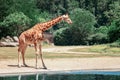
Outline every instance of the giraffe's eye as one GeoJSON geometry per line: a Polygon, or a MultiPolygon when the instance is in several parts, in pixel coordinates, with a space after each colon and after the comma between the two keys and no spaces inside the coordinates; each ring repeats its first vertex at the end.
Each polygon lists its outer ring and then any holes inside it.
{"type": "Polygon", "coordinates": [[[67,20],[69,18],[65,17],[64,20],[67,20]]]}

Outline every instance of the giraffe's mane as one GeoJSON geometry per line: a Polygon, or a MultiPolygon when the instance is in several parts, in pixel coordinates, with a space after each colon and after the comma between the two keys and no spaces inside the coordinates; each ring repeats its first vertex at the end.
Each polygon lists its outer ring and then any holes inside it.
{"type": "Polygon", "coordinates": [[[51,19],[44,22],[41,23],[45,23],[56,19],[61,17],[63,15],[59,15],[59,16],[54,17],[51,19]]]}

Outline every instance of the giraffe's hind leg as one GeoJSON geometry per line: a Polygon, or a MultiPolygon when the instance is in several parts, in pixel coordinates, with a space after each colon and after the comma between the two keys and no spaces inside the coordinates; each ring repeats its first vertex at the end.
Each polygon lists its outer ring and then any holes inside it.
{"type": "Polygon", "coordinates": [[[20,63],[21,56],[21,52],[22,50],[19,45],[18,52],[18,67],[21,67],[21,61],[20,63]]]}
{"type": "Polygon", "coordinates": [[[26,68],[28,66],[25,62],[25,53],[27,46],[27,44],[24,44],[22,48],[22,53],[21,51],[22,56],[23,64],[26,68]]]}
{"type": "Polygon", "coordinates": [[[18,52],[18,67],[21,67],[21,61],[20,63],[21,59],[21,55],[22,57],[23,65],[27,67],[26,63],[25,62],[25,56],[24,58],[26,47],[27,49],[27,45],[25,44],[23,45],[19,45],[18,52]]]}

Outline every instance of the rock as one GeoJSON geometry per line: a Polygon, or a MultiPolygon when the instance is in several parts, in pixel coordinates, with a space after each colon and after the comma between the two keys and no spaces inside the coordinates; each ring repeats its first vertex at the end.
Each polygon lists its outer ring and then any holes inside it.
{"type": "Polygon", "coordinates": [[[5,37],[7,38],[2,37],[0,41],[5,42],[13,42],[13,39],[9,36],[5,37]]]}
{"type": "Polygon", "coordinates": [[[5,42],[6,42],[4,37],[2,37],[0,41],[5,42]]]}
{"type": "Polygon", "coordinates": [[[18,43],[18,39],[15,35],[12,39],[10,36],[5,37],[7,38],[2,37],[0,41],[0,47],[15,47],[19,45],[18,43]]]}
{"type": "Polygon", "coordinates": [[[5,45],[4,44],[0,42],[0,47],[5,47],[5,45]]]}
{"type": "Polygon", "coordinates": [[[14,42],[14,40],[9,36],[7,36],[6,39],[8,39],[9,42],[14,42]]]}
{"type": "Polygon", "coordinates": [[[17,36],[14,36],[13,38],[14,42],[18,42],[19,40],[17,36]]]}
{"type": "Polygon", "coordinates": [[[16,42],[0,42],[0,47],[14,47],[18,46],[18,43],[16,42]]]}

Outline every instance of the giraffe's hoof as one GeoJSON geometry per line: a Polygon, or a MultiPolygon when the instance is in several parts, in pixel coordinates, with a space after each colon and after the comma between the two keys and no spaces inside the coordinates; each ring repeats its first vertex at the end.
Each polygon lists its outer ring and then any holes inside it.
{"type": "Polygon", "coordinates": [[[28,67],[28,65],[26,64],[22,64],[25,66],[23,67],[28,67]]]}
{"type": "Polygon", "coordinates": [[[36,67],[36,69],[39,69],[39,67],[36,67]]]}
{"type": "Polygon", "coordinates": [[[21,68],[21,65],[18,65],[19,68],[21,68]]]}
{"type": "Polygon", "coordinates": [[[18,68],[21,68],[21,66],[18,66],[18,68]]]}
{"type": "Polygon", "coordinates": [[[46,65],[43,69],[47,69],[46,65]]]}
{"type": "Polygon", "coordinates": [[[48,68],[44,68],[42,69],[46,69],[48,68]]]}
{"type": "Polygon", "coordinates": [[[39,69],[39,67],[37,66],[34,68],[39,69]]]}

